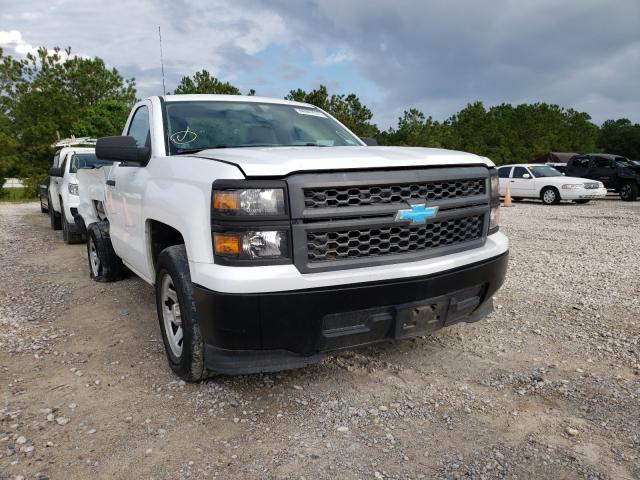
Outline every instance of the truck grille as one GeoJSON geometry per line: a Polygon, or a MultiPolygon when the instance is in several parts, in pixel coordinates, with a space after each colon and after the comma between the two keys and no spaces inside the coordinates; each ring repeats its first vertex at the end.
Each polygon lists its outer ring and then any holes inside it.
{"type": "Polygon", "coordinates": [[[419,199],[429,201],[464,197],[485,194],[485,178],[477,178],[457,181],[439,181],[389,185],[369,185],[356,187],[352,186],[337,188],[312,188],[304,190],[304,200],[306,208],[354,207],[368,205],[396,203],[419,199]]]}
{"type": "Polygon", "coordinates": [[[307,249],[309,262],[318,262],[344,260],[366,257],[374,257],[420,251],[446,246],[457,245],[480,238],[483,231],[483,215],[475,215],[466,217],[457,218],[416,226],[401,225],[389,227],[348,229],[324,232],[307,231],[307,249]]]}
{"type": "Polygon", "coordinates": [[[438,167],[415,169],[351,171],[331,173],[297,174],[287,178],[290,207],[294,265],[303,273],[317,272],[416,261],[479,247],[485,243],[489,220],[489,170],[484,166],[438,167]],[[398,211],[411,209],[414,204],[425,204],[439,207],[436,217],[408,220],[397,220],[398,211]]]}

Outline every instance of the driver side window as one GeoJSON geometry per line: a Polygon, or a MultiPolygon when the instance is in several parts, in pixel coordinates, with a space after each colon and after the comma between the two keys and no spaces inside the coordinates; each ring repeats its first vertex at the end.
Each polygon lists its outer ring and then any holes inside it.
{"type": "Polygon", "coordinates": [[[530,175],[528,171],[525,167],[515,167],[513,173],[512,178],[523,178],[525,174],[529,174],[530,175]]]}
{"type": "Polygon", "coordinates": [[[137,146],[140,147],[150,146],[150,135],[149,114],[147,106],[141,106],[136,111],[129,127],[127,134],[135,139],[137,146]]]}

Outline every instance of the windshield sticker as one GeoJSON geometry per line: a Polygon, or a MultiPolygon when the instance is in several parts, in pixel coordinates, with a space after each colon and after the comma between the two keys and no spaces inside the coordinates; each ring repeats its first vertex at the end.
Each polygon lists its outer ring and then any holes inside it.
{"type": "Polygon", "coordinates": [[[316,110],[298,108],[294,108],[295,111],[300,114],[305,115],[309,115],[319,117],[326,118],[326,115],[320,111],[316,110]]]}
{"type": "Polygon", "coordinates": [[[171,142],[176,145],[180,145],[187,144],[194,142],[198,137],[196,133],[192,131],[187,126],[187,130],[175,132],[170,137],[171,142]]]}

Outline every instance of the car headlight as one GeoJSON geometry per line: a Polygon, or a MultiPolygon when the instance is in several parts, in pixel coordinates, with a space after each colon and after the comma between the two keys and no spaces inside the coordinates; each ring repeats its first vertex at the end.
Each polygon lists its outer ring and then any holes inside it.
{"type": "Polygon", "coordinates": [[[245,189],[236,189],[214,190],[213,195],[213,209],[215,213],[225,216],[281,216],[286,214],[285,203],[284,190],[280,188],[249,188],[245,189]]]}
{"type": "Polygon", "coordinates": [[[583,184],[564,184],[560,187],[564,190],[577,190],[583,188],[583,184]]]}
{"type": "Polygon", "coordinates": [[[70,183],[68,185],[68,191],[70,195],[78,196],[79,194],[78,188],[78,184],[74,184],[70,183]]]}
{"type": "Polygon", "coordinates": [[[288,231],[282,230],[256,230],[236,233],[214,233],[214,249],[216,256],[239,260],[269,260],[289,258],[289,248],[288,231]]]}

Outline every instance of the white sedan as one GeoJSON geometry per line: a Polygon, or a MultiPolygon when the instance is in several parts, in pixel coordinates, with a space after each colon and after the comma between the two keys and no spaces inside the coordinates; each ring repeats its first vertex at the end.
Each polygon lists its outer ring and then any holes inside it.
{"type": "Polygon", "coordinates": [[[593,199],[604,198],[608,192],[601,182],[582,178],[565,176],[554,168],[547,165],[533,164],[503,165],[498,169],[500,190],[500,195],[504,196],[508,187],[513,199],[517,200],[525,198],[541,199],[543,203],[549,205],[558,203],[562,200],[571,200],[577,203],[586,203],[593,199]]]}

